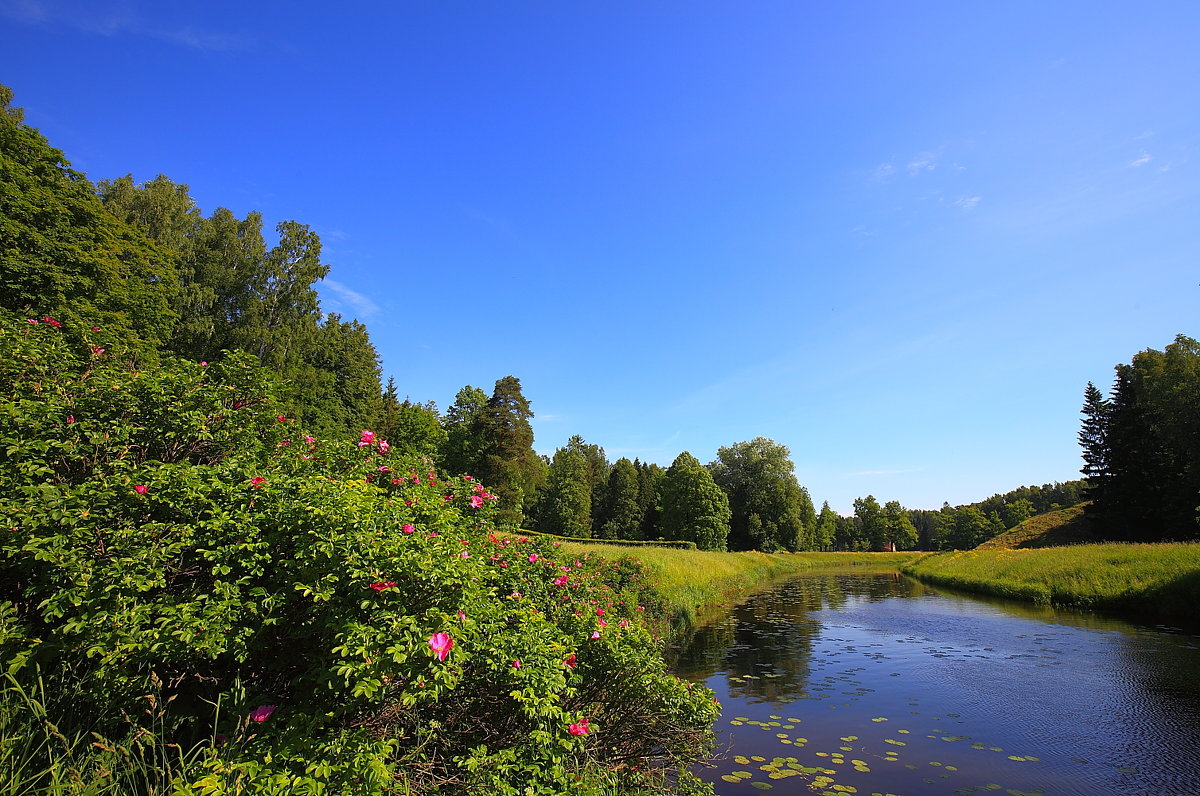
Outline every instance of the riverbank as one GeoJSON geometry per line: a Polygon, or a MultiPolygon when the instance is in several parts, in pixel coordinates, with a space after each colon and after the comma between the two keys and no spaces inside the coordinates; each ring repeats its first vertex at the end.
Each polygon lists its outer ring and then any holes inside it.
{"type": "Polygon", "coordinates": [[[788,576],[820,568],[841,567],[897,568],[920,554],[912,553],[805,553],[715,552],[645,546],[636,548],[596,543],[563,542],[560,549],[564,555],[581,556],[590,553],[609,560],[632,557],[643,564],[652,583],[672,613],[670,623],[672,632],[678,632],[694,625],[706,611],[748,594],[756,588],[788,576]]]}
{"type": "Polygon", "coordinates": [[[928,554],[899,567],[901,572],[925,583],[1037,603],[1126,612],[1159,617],[1192,617],[1200,600],[1200,543],[1178,543],[1170,544],[1098,544],[1023,550],[978,550],[928,554]]]}

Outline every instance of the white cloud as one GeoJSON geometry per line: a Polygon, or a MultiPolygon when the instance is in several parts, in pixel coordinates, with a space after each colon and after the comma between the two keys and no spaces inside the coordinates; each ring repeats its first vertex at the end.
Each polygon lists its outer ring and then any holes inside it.
{"type": "Polygon", "coordinates": [[[895,173],[895,169],[891,163],[883,163],[876,168],[873,173],[873,178],[877,180],[883,180],[889,177],[895,173]]]}
{"type": "Polygon", "coordinates": [[[334,294],[334,298],[331,303],[335,305],[347,305],[360,319],[369,317],[377,313],[380,308],[374,301],[365,295],[357,292],[338,282],[330,279],[324,279],[321,285],[330,289],[334,294]]]}
{"type": "Polygon", "coordinates": [[[1140,167],[1152,161],[1152,157],[1143,151],[1139,157],[1127,164],[1130,167],[1140,167]]]}
{"type": "Polygon", "coordinates": [[[916,176],[924,172],[931,172],[935,170],[937,166],[935,153],[920,153],[911,161],[907,164],[907,170],[910,176],[916,176]]]}
{"type": "Polygon", "coordinates": [[[973,196],[971,197],[961,197],[955,201],[955,204],[967,211],[969,211],[975,208],[981,200],[981,196],[973,196]]]}

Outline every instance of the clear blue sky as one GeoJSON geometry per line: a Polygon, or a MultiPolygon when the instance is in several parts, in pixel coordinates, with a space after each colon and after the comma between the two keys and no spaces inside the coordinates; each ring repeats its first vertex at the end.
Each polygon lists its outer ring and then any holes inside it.
{"type": "Polygon", "coordinates": [[[1019,485],[1078,478],[1077,426],[1085,383],[1110,386],[1113,366],[1180,333],[1200,336],[1200,3],[1188,2],[443,2],[346,3],[0,0],[0,76],[34,125],[92,179],[163,174],[188,185],[205,213],[218,206],[311,224],[322,236],[331,276],[321,287],[324,308],[363,319],[402,395],[448,407],[459,388],[516,375],[533,405],[538,451],[549,454],[576,432],[609,452],[668,465],[683,449],[708,462],[720,446],[764,435],[790,447],[800,483],[841,512],[867,493],[917,509],[971,502],[1019,485]]]}

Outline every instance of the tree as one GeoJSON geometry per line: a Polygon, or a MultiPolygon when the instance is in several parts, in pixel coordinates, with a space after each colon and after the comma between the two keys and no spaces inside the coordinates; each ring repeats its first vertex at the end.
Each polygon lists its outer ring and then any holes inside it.
{"type": "Polygon", "coordinates": [[[443,421],[446,437],[441,456],[442,468],[452,475],[476,474],[480,472],[484,443],[482,436],[482,426],[489,396],[481,389],[466,384],[456,395],[454,403],[449,407],[443,421]]]}
{"type": "Polygon", "coordinates": [[[683,452],[675,460],[662,479],[661,488],[662,509],[660,527],[663,536],[668,539],[693,541],[702,550],[726,550],[731,515],[728,498],[725,493],[714,481],[708,470],[688,452],[683,452]]]}
{"type": "Polygon", "coordinates": [[[959,550],[968,550],[974,548],[994,535],[995,529],[991,521],[977,506],[961,506],[953,512],[953,531],[949,540],[953,548],[959,550]]]}
{"type": "Polygon", "coordinates": [[[642,512],[639,500],[639,483],[637,467],[628,459],[623,457],[612,467],[605,492],[605,501],[598,515],[598,531],[595,535],[600,538],[615,539],[641,539],[641,530],[642,512]]]}
{"type": "Polygon", "coordinates": [[[893,544],[896,550],[910,549],[916,545],[918,540],[917,530],[909,518],[908,513],[898,501],[889,501],[883,506],[884,524],[887,541],[893,544]]]}
{"type": "Polygon", "coordinates": [[[1105,401],[1093,387],[1085,392],[1084,423],[1080,435],[1090,496],[1093,501],[1092,515],[1105,537],[1143,541],[1185,540],[1200,537],[1200,399],[1200,343],[1181,334],[1162,351],[1150,349],[1137,353],[1129,364],[1118,364],[1111,398],[1105,401]]]}
{"type": "Polygon", "coordinates": [[[606,500],[607,484],[611,467],[607,459],[603,448],[597,445],[589,444],[579,435],[574,435],[568,439],[566,448],[577,451],[583,456],[587,466],[587,482],[589,490],[589,498],[593,513],[591,520],[591,535],[598,535],[601,522],[599,515],[606,500]]]}
{"type": "Polygon", "coordinates": [[[539,507],[538,517],[540,529],[544,532],[576,538],[588,538],[592,537],[591,516],[591,490],[589,482],[588,462],[580,450],[569,448],[559,448],[554,454],[549,467],[546,486],[539,507]]]}
{"type": "Polygon", "coordinates": [[[882,507],[871,494],[864,498],[859,498],[854,501],[855,516],[858,521],[861,533],[872,549],[877,551],[882,550],[889,539],[882,507]]]}
{"type": "Polygon", "coordinates": [[[399,402],[393,378],[389,377],[388,383],[383,393],[379,418],[371,427],[398,452],[436,460],[445,445],[447,436],[436,403],[430,401],[423,404],[414,402],[407,398],[399,402]]]}
{"type": "Polygon", "coordinates": [[[835,542],[838,526],[838,515],[830,507],[827,501],[824,501],[818,517],[813,541],[815,549],[824,551],[830,549],[835,542]]]}
{"type": "Polygon", "coordinates": [[[1034,507],[1030,500],[1022,498],[1007,504],[1004,509],[1003,518],[1004,524],[1007,529],[1013,528],[1029,519],[1034,513],[1034,507]]]}
{"type": "Polygon", "coordinates": [[[717,460],[708,465],[714,479],[727,493],[732,513],[730,543],[731,549],[757,549],[769,552],[784,549],[793,551],[810,547],[816,514],[809,494],[796,481],[788,448],[764,437],[758,437],[751,441],[720,448],[717,460]]]}
{"type": "Polygon", "coordinates": [[[660,486],[666,472],[660,465],[652,463],[642,463],[636,458],[633,463],[638,474],[638,498],[640,517],[640,539],[653,539],[661,535],[659,530],[660,518],[660,486]]]}
{"type": "Polygon", "coordinates": [[[532,507],[538,488],[546,479],[545,465],[533,449],[534,436],[530,420],[534,416],[529,403],[522,393],[519,379],[510,375],[498,380],[479,420],[479,439],[482,445],[477,475],[500,499],[499,509],[502,519],[515,525],[523,521],[526,500],[532,507]]]}
{"type": "Polygon", "coordinates": [[[150,241],[141,230],[116,218],[105,208],[85,176],[71,169],[64,156],[34,129],[23,124],[21,110],[12,106],[12,90],[0,85],[0,217],[0,307],[37,318],[52,316],[73,336],[96,325],[128,343],[141,355],[150,355],[170,335],[178,316],[173,307],[179,283],[170,254],[150,241]]]}

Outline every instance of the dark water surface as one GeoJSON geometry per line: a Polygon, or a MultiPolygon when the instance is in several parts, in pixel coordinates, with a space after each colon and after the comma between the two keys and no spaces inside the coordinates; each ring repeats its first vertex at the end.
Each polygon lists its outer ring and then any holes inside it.
{"type": "Polygon", "coordinates": [[[1094,614],[1035,607],[940,592],[894,573],[849,574],[844,571],[809,574],[756,595],[701,630],[678,653],[676,673],[714,688],[724,707],[717,728],[720,755],[702,774],[724,796],[763,792],[858,794],[1044,794],[1054,796],[1200,795],[1200,636],[1171,627],[1134,624],[1094,614]]]}

